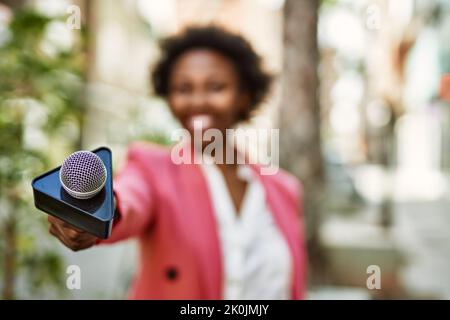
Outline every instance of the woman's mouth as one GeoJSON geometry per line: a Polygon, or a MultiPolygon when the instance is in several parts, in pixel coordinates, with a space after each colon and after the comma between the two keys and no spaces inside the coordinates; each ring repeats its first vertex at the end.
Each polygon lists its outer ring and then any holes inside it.
{"type": "Polygon", "coordinates": [[[195,115],[189,116],[186,120],[185,125],[186,123],[186,129],[187,129],[192,132],[197,131],[204,131],[212,127],[213,123],[213,119],[211,115],[205,114],[197,114],[195,115]]]}

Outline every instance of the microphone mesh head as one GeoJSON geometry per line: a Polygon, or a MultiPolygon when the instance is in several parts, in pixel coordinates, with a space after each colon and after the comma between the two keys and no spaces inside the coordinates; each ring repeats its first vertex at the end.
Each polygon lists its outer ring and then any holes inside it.
{"type": "Polygon", "coordinates": [[[77,151],[65,159],[60,170],[60,179],[64,188],[68,193],[77,198],[88,198],[92,197],[101,190],[106,181],[106,169],[101,159],[96,154],[89,151],[77,151]]]}

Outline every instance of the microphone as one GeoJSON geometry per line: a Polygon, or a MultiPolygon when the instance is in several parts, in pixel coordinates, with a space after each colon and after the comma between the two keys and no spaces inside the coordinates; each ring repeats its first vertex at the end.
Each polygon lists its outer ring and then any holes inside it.
{"type": "Polygon", "coordinates": [[[106,168],[103,162],[95,153],[88,151],[78,151],[73,153],[65,159],[61,167],[59,176],[61,184],[65,191],[74,198],[81,199],[90,199],[100,192],[103,188],[106,182],[107,174],[106,168]]]}
{"type": "Polygon", "coordinates": [[[32,182],[33,193],[35,206],[46,213],[57,217],[74,226],[100,238],[105,239],[110,236],[115,215],[112,174],[112,154],[110,149],[106,147],[100,147],[91,151],[77,151],[69,155],[60,166],[35,177],[32,182]]]}

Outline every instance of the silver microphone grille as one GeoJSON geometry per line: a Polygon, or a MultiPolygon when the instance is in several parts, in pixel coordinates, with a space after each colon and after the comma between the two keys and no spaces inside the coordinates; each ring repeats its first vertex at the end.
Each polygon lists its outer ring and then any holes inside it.
{"type": "Polygon", "coordinates": [[[105,166],[100,158],[96,154],[89,151],[77,151],[65,159],[60,170],[60,181],[64,189],[72,196],[79,199],[87,199],[93,197],[102,189],[105,184],[107,174],[105,166]]]}

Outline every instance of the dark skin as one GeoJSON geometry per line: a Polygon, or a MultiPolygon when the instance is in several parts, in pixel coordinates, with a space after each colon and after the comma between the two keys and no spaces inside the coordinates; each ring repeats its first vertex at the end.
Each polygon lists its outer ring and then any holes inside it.
{"type": "MultiPolygon", "coordinates": [[[[239,78],[232,62],[227,58],[219,53],[206,49],[196,49],[183,54],[174,65],[170,80],[168,102],[174,115],[190,133],[191,137],[195,136],[190,121],[196,115],[201,115],[209,117],[209,127],[219,129],[225,138],[225,130],[233,127],[236,123],[242,110],[248,107],[248,93],[240,91],[239,78]]],[[[216,164],[223,174],[237,213],[239,212],[246,186],[245,182],[237,178],[237,164],[216,164]]],[[[228,152],[236,152],[225,147],[223,151],[225,156],[228,152]]],[[[210,142],[206,142],[203,146],[204,147],[210,142]]]]}
{"type": "MultiPolygon", "coordinates": [[[[174,64],[170,78],[168,98],[168,103],[173,114],[190,133],[192,138],[194,135],[193,120],[203,119],[204,128],[215,128],[220,130],[225,138],[225,130],[232,127],[237,123],[242,110],[248,109],[249,95],[240,89],[239,82],[239,76],[232,62],[226,56],[208,49],[193,49],[180,56],[174,64]]],[[[97,238],[68,224],[61,220],[52,216],[48,216],[49,225],[49,232],[69,248],[76,251],[88,248],[94,245],[97,238]]],[[[217,164],[224,177],[237,213],[239,213],[246,188],[246,183],[237,177],[237,164],[217,164]]],[[[224,155],[235,150],[227,148],[225,140],[223,151],[224,155]]],[[[203,149],[209,142],[205,142],[202,146],[203,149]]]]}

